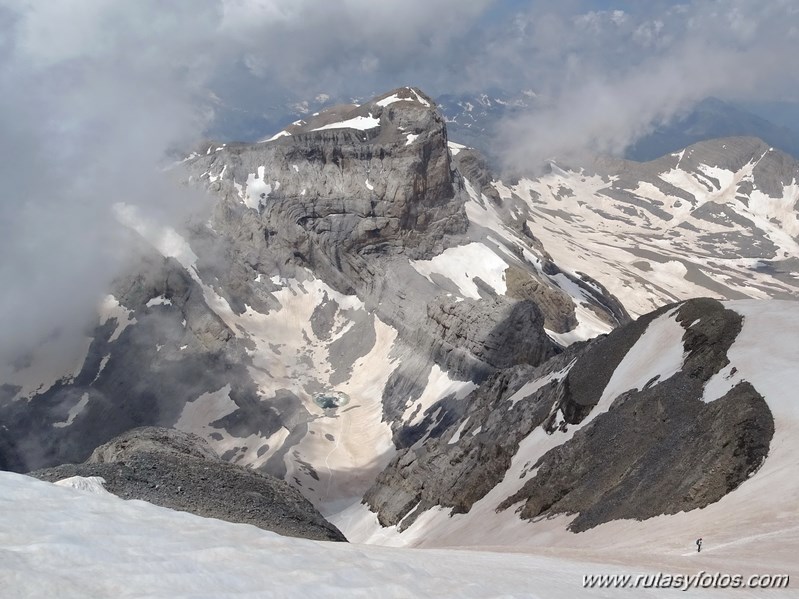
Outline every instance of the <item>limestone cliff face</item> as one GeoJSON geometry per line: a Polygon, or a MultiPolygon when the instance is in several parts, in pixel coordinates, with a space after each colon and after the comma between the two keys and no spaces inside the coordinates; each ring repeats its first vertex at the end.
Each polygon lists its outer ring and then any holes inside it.
{"type": "Polygon", "coordinates": [[[433,339],[434,352],[440,358],[440,362],[456,372],[473,374],[480,364],[485,365],[485,373],[489,374],[519,364],[540,364],[557,353],[555,346],[541,336],[544,320],[540,310],[532,301],[515,301],[502,298],[497,298],[491,301],[483,300],[444,300],[428,305],[427,329],[433,339]],[[460,364],[461,360],[467,360],[472,357],[473,364],[460,364]]]}
{"type": "Polygon", "coordinates": [[[340,291],[351,294],[374,281],[368,266],[370,256],[403,254],[412,259],[430,257],[455,242],[451,236],[465,233],[468,223],[463,207],[464,197],[453,172],[448,149],[445,124],[429,99],[416,90],[403,89],[348,111],[324,114],[272,142],[243,146],[229,145],[193,160],[187,167],[194,178],[208,181],[210,190],[224,198],[217,207],[214,224],[241,246],[240,251],[251,253],[254,268],[298,266],[310,268],[340,291]],[[344,127],[348,123],[363,130],[344,127]]]}

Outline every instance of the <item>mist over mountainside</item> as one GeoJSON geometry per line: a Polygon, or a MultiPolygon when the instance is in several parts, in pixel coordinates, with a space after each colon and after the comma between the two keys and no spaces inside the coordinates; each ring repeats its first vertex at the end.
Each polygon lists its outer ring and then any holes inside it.
{"type": "MultiPolygon", "coordinates": [[[[677,152],[694,143],[728,137],[755,137],[795,158],[799,157],[799,137],[796,132],[784,126],[778,126],[766,119],[726,102],[711,97],[703,100],[690,109],[678,113],[664,123],[653,125],[650,131],[622,150],[623,158],[640,162],[652,161],[670,153],[677,152]]],[[[520,119],[546,107],[547,101],[531,90],[515,94],[496,90],[479,94],[443,95],[438,97],[437,101],[447,121],[450,137],[455,141],[478,149],[500,168],[496,136],[503,124],[512,127],[514,119],[520,119]]]]}
{"type": "Polygon", "coordinates": [[[17,423],[9,433],[20,451],[6,453],[10,467],[25,469],[85,458],[95,446],[132,426],[159,424],[201,432],[225,459],[259,468],[300,483],[320,499],[338,490],[318,482],[321,467],[332,477],[338,456],[342,467],[379,469],[393,451],[393,440],[421,436],[443,417],[426,413],[433,402],[455,401],[492,372],[520,363],[537,364],[558,352],[563,339],[584,339],[627,320],[625,310],[595,282],[559,270],[526,230],[520,212],[505,225],[498,209],[453,168],[444,125],[427,96],[407,87],[356,108],[333,109],[293,133],[255,145],[212,145],[180,166],[189,180],[207,187],[220,198],[212,218],[184,236],[149,225],[129,209],[120,208],[120,217],[155,247],[145,251],[144,267],[119,280],[101,308],[100,327],[93,332],[86,357],[75,356],[74,377],[55,372],[47,383],[27,380],[41,368],[33,355],[25,366],[6,368],[6,417],[17,423]],[[353,405],[326,407],[325,393],[341,393],[353,405]],[[366,439],[349,439],[346,432],[356,421],[366,439]],[[124,390],[126,410],[115,411],[117,390],[124,390]]]}

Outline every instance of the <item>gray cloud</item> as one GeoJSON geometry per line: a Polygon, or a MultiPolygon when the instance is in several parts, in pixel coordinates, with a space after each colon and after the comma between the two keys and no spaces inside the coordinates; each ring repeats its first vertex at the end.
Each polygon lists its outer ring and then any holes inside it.
{"type": "Polygon", "coordinates": [[[343,100],[408,84],[418,85],[432,94],[482,91],[494,87],[514,92],[533,88],[539,99],[527,117],[509,122],[495,142],[508,167],[519,168],[556,155],[577,161],[579,155],[598,151],[616,153],[656,126],[684,113],[703,98],[713,94],[729,100],[799,100],[796,79],[790,76],[797,47],[798,9],[788,0],[763,3],[752,0],[629,3],[572,0],[556,3],[487,1],[468,3],[446,0],[435,2],[369,2],[358,0],[323,5],[307,0],[289,3],[259,0],[226,1],[221,30],[239,42],[240,65],[214,84],[216,92],[228,103],[258,113],[280,113],[296,99],[310,99],[321,91],[343,100]]]}
{"type": "Polygon", "coordinates": [[[102,292],[128,251],[111,210],[113,203],[125,202],[140,206],[164,218],[183,218],[188,212],[185,199],[162,173],[165,150],[197,136],[208,118],[195,98],[201,93],[206,65],[197,63],[195,40],[183,27],[196,31],[215,22],[193,2],[171,3],[168,11],[161,2],[116,3],[98,0],[83,3],[80,11],[72,3],[35,1],[2,3],[0,59],[0,135],[5,149],[0,171],[3,187],[0,202],[0,276],[4,288],[0,298],[0,352],[19,351],[49,335],[55,327],[77,329],[86,322],[102,292]]]}
{"type": "Polygon", "coordinates": [[[669,7],[656,14],[630,14],[620,11],[589,12],[573,15],[525,14],[525,24],[534,36],[542,21],[560,38],[557,55],[537,47],[541,42],[530,42],[518,52],[541,62],[532,68],[540,78],[538,88],[542,93],[542,104],[525,116],[505,123],[496,142],[507,168],[526,171],[553,157],[574,165],[599,152],[620,154],[627,146],[657,126],[683,114],[703,98],[713,95],[732,100],[789,97],[797,101],[797,81],[789,75],[799,46],[797,9],[789,2],[760,3],[743,0],[728,2],[700,2],[669,7]]]}
{"type": "Polygon", "coordinates": [[[364,97],[403,85],[418,85],[434,94],[463,85],[468,75],[463,69],[465,53],[470,53],[471,33],[480,30],[481,17],[496,0],[477,0],[466,3],[456,0],[383,0],[351,0],[324,3],[313,0],[224,0],[224,14],[220,22],[219,36],[226,41],[221,45],[231,53],[229,62],[215,73],[211,88],[227,110],[244,110],[254,115],[283,116],[290,105],[324,94],[341,101],[364,97]]]}

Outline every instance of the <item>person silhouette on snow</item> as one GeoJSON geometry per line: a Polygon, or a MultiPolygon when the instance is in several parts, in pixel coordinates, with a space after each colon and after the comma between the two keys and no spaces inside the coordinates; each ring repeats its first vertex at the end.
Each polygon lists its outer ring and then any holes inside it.
{"type": "Polygon", "coordinates": [[[696,540],[697,550],[697,552],[701,552],[701,547],[703,540],[701,537],[696,540]]]}

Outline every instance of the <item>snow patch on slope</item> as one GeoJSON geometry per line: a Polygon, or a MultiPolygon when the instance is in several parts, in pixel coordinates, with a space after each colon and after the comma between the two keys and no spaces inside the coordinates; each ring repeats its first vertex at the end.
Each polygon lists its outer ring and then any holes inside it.
{"type": "Polygon", "coordinates": [[[189,244],[173,227],[163,226],[143,216],[137,207],[118,202],[114,207],[115,214],[119,222],[140,234],[145,239],[165,257],[175,258],[197,281],[196,265],[198,258],[191,248],[189,244]]]}
{"type": "Polygon", "coordinates": [[[89,393],[83,393],[80,400],[73,406],[69,410],[67,420],[60,422],[55,422],[52,426],[56,428],[63,428],[72,424],[77,416],[81,413],[88,404],[89,400],[89,393]]]}
{"type": "MultiPolygon", "coordinates": [[[[309,424],[309,432],[296,447],[297,454],[315,466],[320,480],[315,484],[306,478],[306,494],[310,496],[323,515],[361,501],[364,493],[396,453],[389,425],[383,419],[382,393],[394,366],[391,354],[397,335],[397,331],[375,317],[376,341],[370,352],[355,363],[352,375],[335,389],[350,396],[351,402],[333,417],[326,416],[317,405],[315,410],[323,416],[309,424]]],[[[289,468],[297,475],[301,472],[292,464],[289,468]]]]}
{"type": "Polygon", "coordinates": [[[15,401],[21,399],[29,400],[35,395],[45,392],[61,381],[68,383],[75,379],[83,369],[92,341],[89,336],[55,335],[41,342],[41,343],[15,363],[0,363],[0,382],[10,386],[19,386],[18,390],[10,400],[15,401]]]}
{"type": "Polygon", "coordinates": [[[799,284],[792,284],[786,276],[776,277],[756,259],[739,257],[743,248],[761,260],[799,256],[799,222],[795,210],[799,192],[796,182],[783,186],[782,193],[772,198],[755,187],[751,192],[745,190],[755,182],[753,172],[763,156],[755,158],[737,172],[700,164],[690,172],[678,165],[662,173],[642,173],[649,180],[630,182],[557,168],[536,180],[523,179],[511,187],[495,181],[493,185],[506,203],[520,197],[530,210],[527,225],[563,271],[586,273],[600,282],[621,301],[632,316],[642,315],[664,304],[693,297],[735,298],[740,297],[765,298],[799,294],[799,284]],[[674,191],[672,185],[684,190],[683,195],[674,191]],[[771,243],[778,249],[772,256],[771,243]],[[708,214],[696,210],[704,207],[708,214]]]}
{"type": "Polygon", "coordinates": [[[266,198],[275,190],[280,186],[276,181],[274,186],[266,181],[265,174],[265,166],[259,166],[256,173],[249,173],[245,186],[241,195],[243,203],[249,208],[257,210],[266,198]]]}
{"type": "Polygon", "coordinates": [[[57,481],[52,484],[62,487],[72,489],[84,493],[102,496],[113,496],[104,487],[106,482],[104,478],[94,476],[88,477],[74,476],[57,481]]]}
{"type": "Polygon", "coordinates": [[[282,130],[270,137],[259,141],[258,143],[263,143],[270,142],[285,136],[291,136],[292,134],[285,130],[282,130]]]}
{"type": "MultiPolygon", "coordinates": [[[[478,192],[468,180],[463,180],[469,199],[464,207],[470,223],[490,230],[493,234],[486,236],[486,240],[493,244],[495,249],[507,258],[506,265],[517,264],[521,261],[516,253],[521,253],[527,263],[524,268],[532,265],[536,270],[540,279],[544,281],[550,281],[552,285],[561,289],[572,299],[578,324],[575,328],[564,333],[558,333],[547,330],[547,334],[560,345],[565,347],[575,342],[592,338],[609,332],[613,327],[598,316],[591,306],[592,298],[589,293],[564,274],[549,275],[544,270],[540,256],[535,255],[528,242],[520,238],[516,231],[507,225],[495,204],[483,194],[478,192]]],[[[504,188],[508,200],[510,191],[499,182],[495,182],[495,186],[504,188]]],[[[602,295],[600,290],[596,289],[598,296],[602,295]]]]}
{"type": "Polygon", "coordinates": [[[530,396],[543,387],[553,382],[560,381],[567,375],[576,361],[575,359],[562,369],[558,371],[555,371],[526,383],[507,400],[511,402],[510,409],[525,398],[530,396]]]}
{"type": "Polygon", "coordinates": [[[306,424],[298,423],[293,430],[282,428],[268,439],[252,435],[246,438],[232,437],[224,431],[206,425],[236,408],[224,389],[186,406],[177,427],[207,437],[214,432],[222,436],[222,440],[208,440],[218,452],[239,448],[235,461],[242,466],[259,467],[281,450],[293,431],[292,447],[282,454],[287,480],[293,480],[305,495],[323,512],[335,506],[357,502],[394,453],[391,430],[383,419],[382,392],[396,364],[390,354],[398,332],[367,311],[363,302],[353,295],[345,295],[335,291],[308,271],[304,281],[274,276],[270,282],[281,287],[272,293],[279,306],[263,314],[249,306],[239,315],[208,286],[203,285],[207,303],[237,336],[247,339],[252,363],[249,372],[264,402],[288,392],[297,398],[313,418],[306,424]],[[335,342],[351,331],[357,322],[373,327],[374,342],[354,364],[346,380],[333,384],[332,379],[338,368],[335,342]],[[313,395],[320,390],[345,393],[351,401],[332,415],[314,402],[313,395]],[[311,324],[318,306],[335,304],[328,336],[320,338],[311,324]]]}
{"type": "Polygon", "coordinates": [[[347,120],[328,124],[312,130],[317,131],[346,128],[361,130],[367,130],[375,128],[380,125],[380,119],[372,116],[370,112],[368,117],[361,116],[357,116],[347,120]]]}
{"type": "Polygon", "coordinates": [[[238,450],[234,462],[256,468],[264,464],[290,433],[284,427],[269,437],[250,435],[246,437],[237,437],[230,434],[225,428],[210,425],[236,411],[239,407],[230,397],[231,385],[227,384],[218,390],[202,394],[195,399],[186,403],[174,428],[203,437],[220,457],[230,451],[238,450]],[[265,445],[269,445],[269,451],[258,452],[265,445]]]}
{"type": "Polygon", "coordinates": [[[460,151],[466,149],[470,149],[469,147],[452,141],[448,141],[448,147],[453,157],[457,155],[460,151]]]}
{"type": "Polygon", "coordinates": [[[627,353],[612,375],[597,405],[581,425],[583,425],[608,409],[613,400],[626,391],[643,389],[647,384],[655,384],[663,382],[682,369],[686,353],[682,342],[685,330],[675,318],[677,307],[670,312],[660,316],[653,320],[635,344],[627,353]]]}
{"type": "Polygon", "coordinates": [[[146,307],[151,307],[159,305],[168,305],[166,306],[172,305],[172,301],[168,298],[162,295],[150,299],[146,304],[146,307]]]}
{"type": "Polygon", "coordinates": [[[429,260],[410,260],[411,266],[420,274],[435,284],[434,275],[439,275],[444,278],[450,280],[463,298],[480,299],[481,296],[475,281],[478,277],[499,295],[505,295],[507,288],[504,274],[509,265],[483,243],[474,242],[469,244],[450,248],[429,260]]]}
{"type": "Polygon", "coordinates": [[[205,428],[215,432],[215,429],[208,427],[209,423],[220,419],[232,413],[237,409],[237,405],[228,397],[232,387],[228,384],[214,392],[207,392],[186,403],[178,420],[174,425],[176,429],[197,434],[205,428]]]}
{"type": "Polygon", "coordinates": [[[412,93],[413,97],[401,97],[396,93],[375,102],[376,106],[385,107],[397,102],[407,101],[410,102],[417,102],[426,107],[430,107],[430,104],[423,98],[412,88],[406,87],[405,89],[412,93]]]}
{"type": "Polygon", "coordinates": [[[409,401],[401,420],[411,426],[421,422],[426,411],[439,400],[447,396],[454,394],[457,399],[462,399],[478,386],[470,381],[457,381],[450,379],[447,373],[435,363],[431,370],[425,389],[419,398],[413,401],[409,401]]]}

